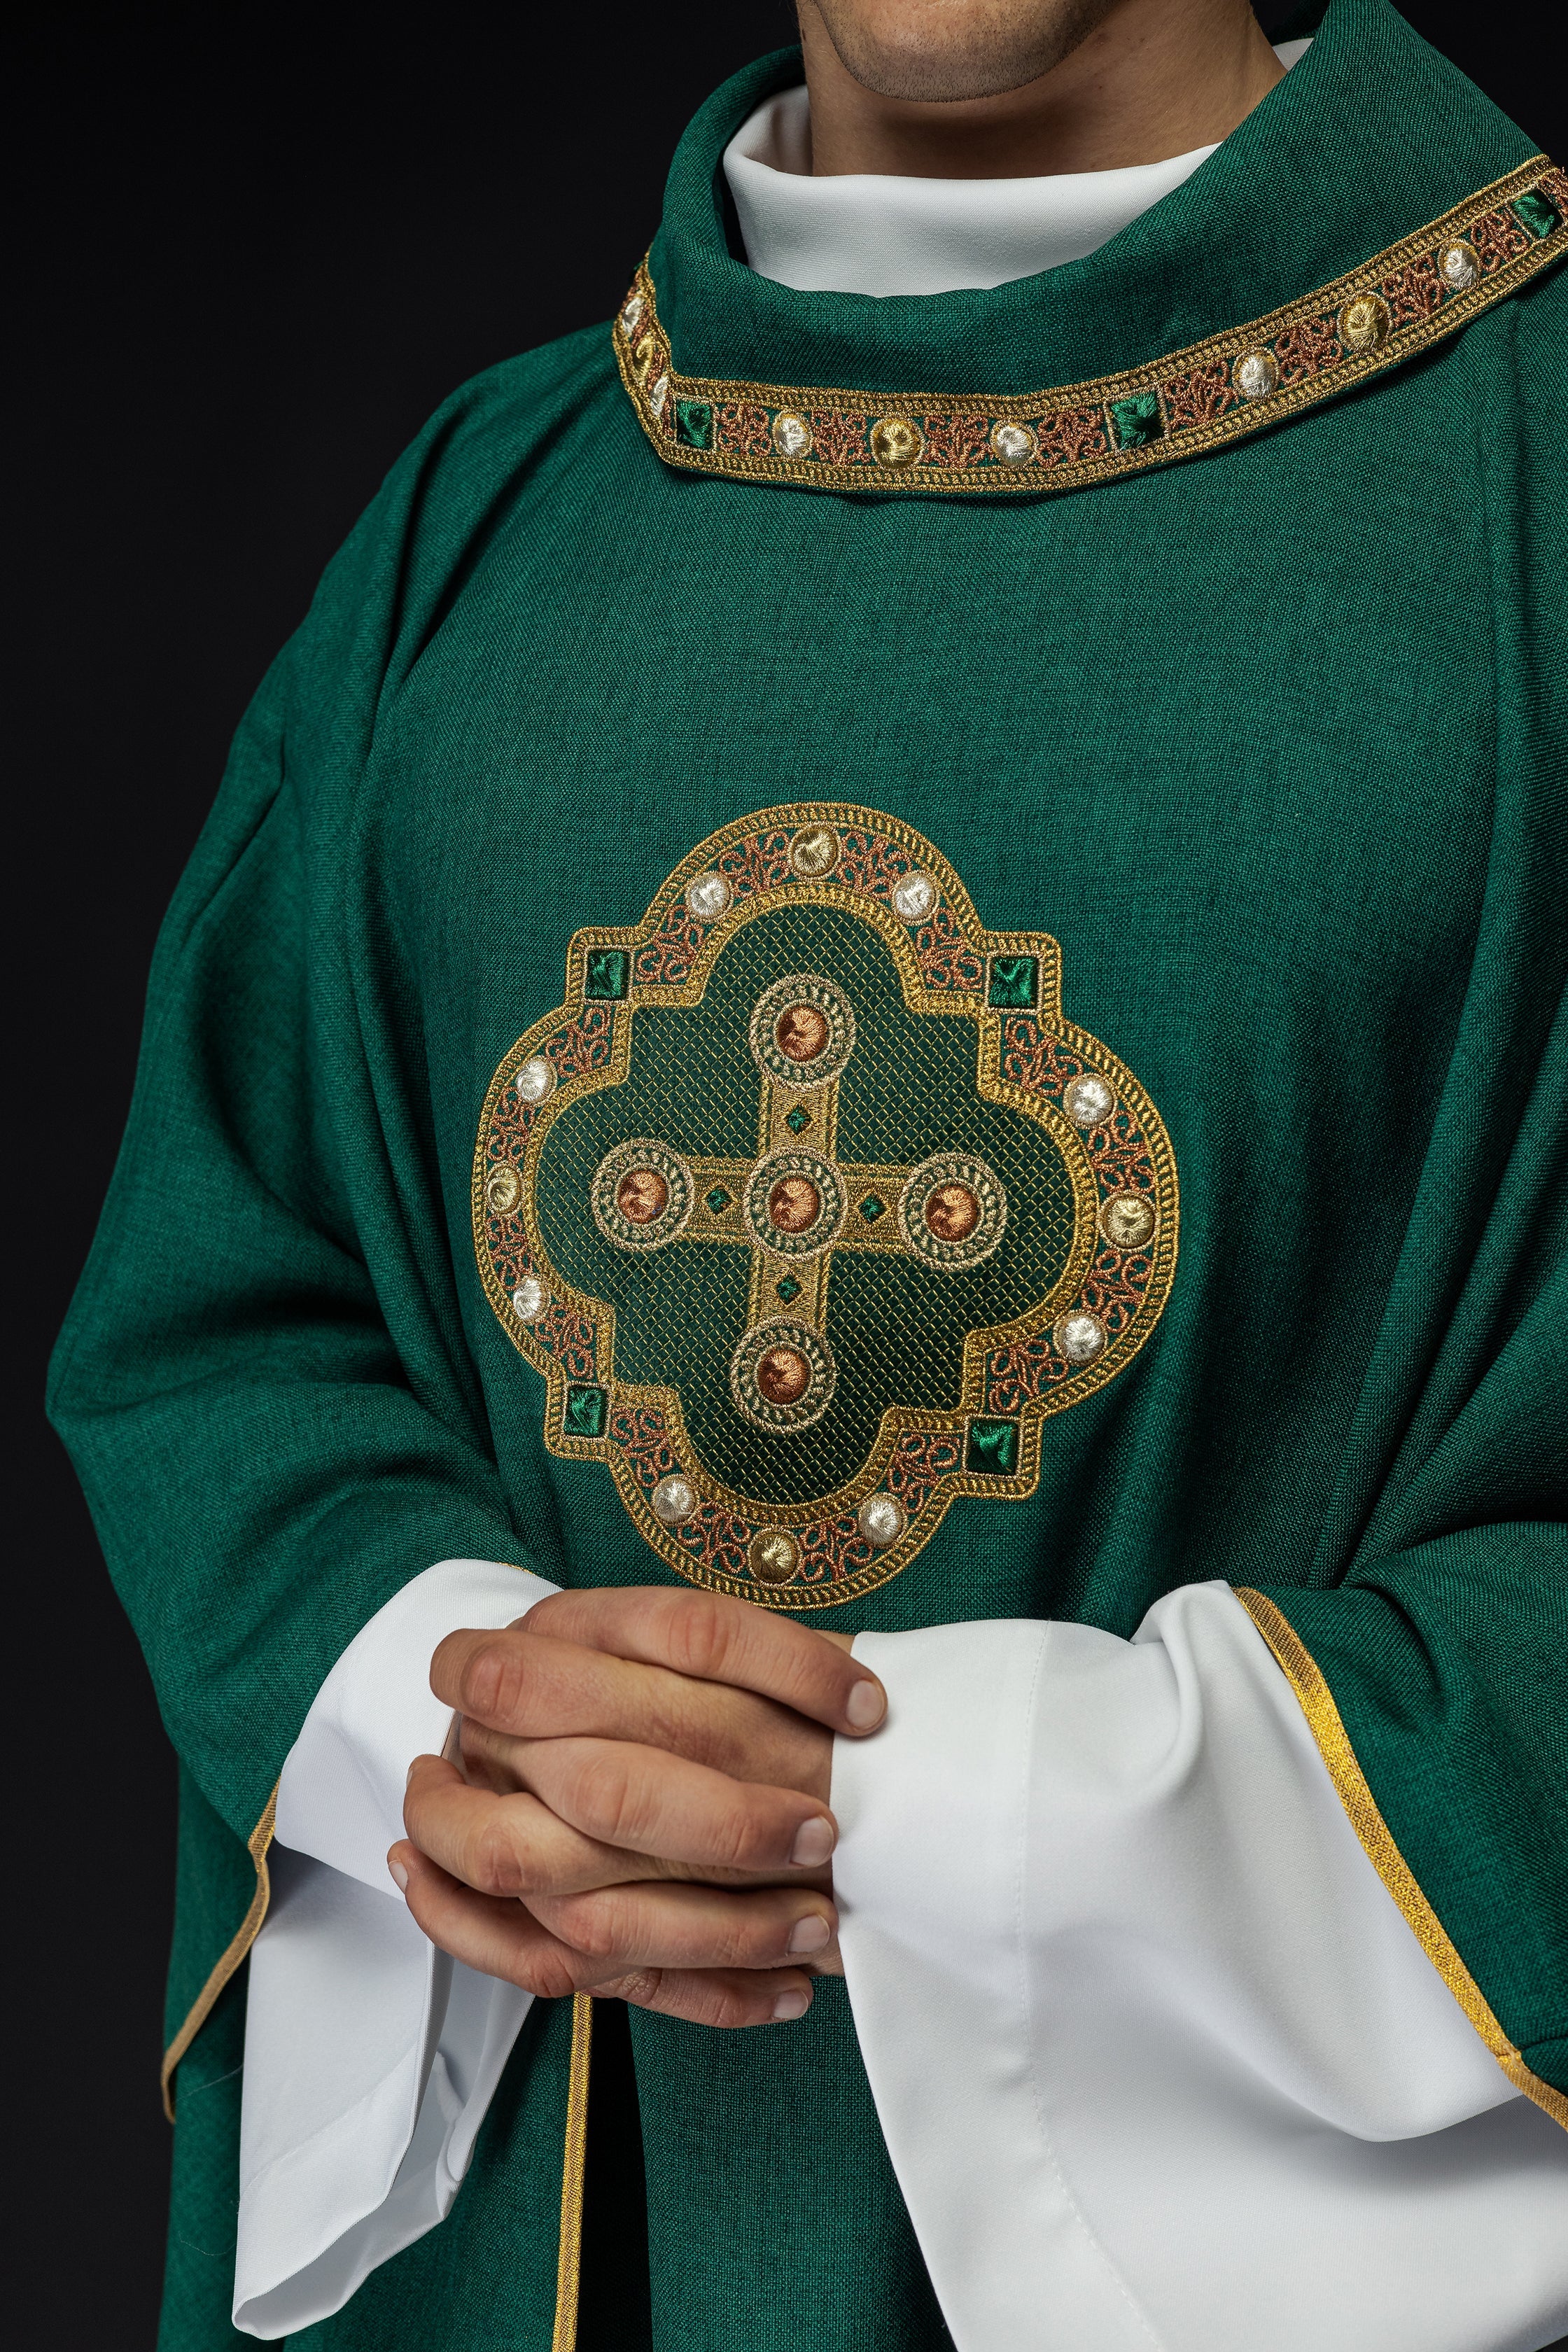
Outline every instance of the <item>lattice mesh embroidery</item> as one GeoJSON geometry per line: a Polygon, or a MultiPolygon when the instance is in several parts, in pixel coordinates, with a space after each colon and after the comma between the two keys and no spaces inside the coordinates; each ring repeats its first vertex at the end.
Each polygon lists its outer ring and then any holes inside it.
{"type": "MultiPolygon", "coordinates": [[[[801,1503],[846,1485],[870,1454],[886,1407],[960,1408],[966,1335],[1024,1316],[1056,1289],[1072,1255],[1074,1192],[1059,1147],[1043,1127],[977,1095],[973,1026],[910,1013],[887,942],[861,919],[835,909],[795,904],[752,920],[716,962],[700,1005],[638,1012],[631,1069],[623,1086],[584,1099],[555,1119],[541,1160],[534,1197],[549,1257],[571,1284],[615,1306],[617,1374],[634,1383],[678,1387],[688,1432],[701,1461],[723,1484],[764,1501],[801,1503]],[[731,1400],[729,1358],[751,1319],[752,1252],[734,1241],[687,1236],[648,1257],[616,1251],[587,1213],[588,1186],[603,1157],[628,1136],[655,1136],[690,1160],[756,1155],[762,1079],[746,1041],[752,1006],[780,972],[819,971],[842,988],[856,1012],[856,1045],[837,1092],[837,1160],[850,1167],[910,1169],[937,1150],[975,1153],[994,1169],[1007,1196],[1007,1227],[997,1251],[972,1268],[940,1269],[896,1247],[866,1247],[895,1222],[894,1201],[872,1193],[873,1218],[851,1206],[847,1245],[832,1250],[824,1322],[839,1370],[833,1402],[820,1424],[785,1436],[749,1427],[731,1400]]],[[[784,1315],[797,1303],[777,1287],[797,1278],[784,1259],[763,1278],[763,1310],[784,1315]]]]}

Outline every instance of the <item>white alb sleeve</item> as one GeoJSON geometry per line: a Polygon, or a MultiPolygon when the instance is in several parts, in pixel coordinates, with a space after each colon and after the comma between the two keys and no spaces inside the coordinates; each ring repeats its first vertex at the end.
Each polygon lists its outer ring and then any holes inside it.
{"type": "Polygon", "coordinates": [[[428,1688],[431,1654],[447,1633],[462,1627],[501,1628],[557,1588],[505,1563],[448,1559],[415,1577],[355,1637],[322,1684],[280,1776],[269,1914],[249,1956],[234,2326],[266,2340],[301,2331],[340,2309],[372,2270],[430,2229],[448,2211],[531,1996],[449,1959],[418,1928],[386,1869],[386,1850],[400,1838],[406,1769],[416,1755],[442,1750],[452,1717],[428,1688]]]}
{"type": "Polygon", "coordinates": [[[842,1832],[834,1867],[847,1988],[884,2136],[957,2352],[1530,2352],[1568,2332],[1568,2134],[1511,2088],[1441,1980],[1357,1841],[1284,1674],[1228,1588],[1179,1589],[1152,1610],[1131,1643],[1087,1626],[1000,1621],[858,1638],[854,1653],[886,1683],[889,1718],[872,1739],[836,1742],[832,1799],[842,1832]]]}

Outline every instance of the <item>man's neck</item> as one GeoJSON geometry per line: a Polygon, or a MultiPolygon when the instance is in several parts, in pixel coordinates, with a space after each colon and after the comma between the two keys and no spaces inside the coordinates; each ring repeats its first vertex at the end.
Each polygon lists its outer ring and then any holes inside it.
{"type": "Polygon", "coordinates": [[[810,106],[814,175],[869,173],[953,178],[1026,177],[1112,169],[1163,160],[1223,141],[1281,77],[1282,70],[1247,0],[1123,0],[1082,43],[1050,71],[1012,91],[982,99],[938,102],[886,98],[857,82],[842,63],[812,0],[801,0],[801,29],[810,106]]]}

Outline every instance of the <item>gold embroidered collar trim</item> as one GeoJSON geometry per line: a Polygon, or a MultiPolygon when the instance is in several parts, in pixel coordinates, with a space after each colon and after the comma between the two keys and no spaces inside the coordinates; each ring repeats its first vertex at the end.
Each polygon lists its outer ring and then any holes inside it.
{"type": "Polygon", "coordinates": [[[644,430],[668,464],[732,478],[826,488],[908,492],[1038,494],[1068,489],[1201,452],[1251,433],[1415,355],[1526,282],[1568,248],[1568,175],[1540,155],[1344,277],[1270,314],[1123,373],[1019,396],[891,394],[685,377],[674,368],[646,259],[612,330],[617,364],[644,430]]]}

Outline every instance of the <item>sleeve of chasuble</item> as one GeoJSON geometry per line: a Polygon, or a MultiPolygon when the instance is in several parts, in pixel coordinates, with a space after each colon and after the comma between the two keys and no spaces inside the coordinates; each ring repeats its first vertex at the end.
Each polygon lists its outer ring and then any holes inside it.
{"type": "MultiPolygon", "coordinates": [[[[257,1859],[261,1896],[270,1795],[318,1692],[362,1628],[432,1561],[550,1562],[555,1534],[546,1496],[515,1507],[502,1487],[461,1319],[410,976],[363,838],[374,818],[378,725],[430,638],[484,513],[519,464],[516,435],[488,431],[484,383],[450,403],[401,463],[326,575],[306,622],[268,676],[237,736],[221,791],[159,937],[132,1116],[93,1248],[53,1365],[50,1409],[80,1475],[117,1589],[146,1653],[168,1732],[203,1797],[257,1859]]],[[[193,1993],[219,1951],[197,1956],[193,1993]]]]}
{"type": "Polygon", "coordinates": [[[133,1109],[98,1235],[56,1360],[51,1408],[80,1474],[117,1588],[148,1657],[167,1729],[204,1794],[240,1839],[250,1837],[314,1696],[348,1642],[403,1583],[437,1559],[464,1556],[523,1561],[463,1354],[436,1198],[398,1129],[409,1111],[397,1071],[371,1067],[366,1038],[349,1029],[346,991],[318,973],[335,950],[320,934],[321,891],[311,876],[311,817],[285,761],[291,675],[307,656],[299,646],[281,664],[243,726],[217,807],[168,919],[157,955],[133,1109]]]}
{"type": "MultiPolygon", "coordinates": [[[[1563,661],[1561,446],[1537,373],[1522,362],[1493,446],[1494,611],[1477,625],[1497,672],[1498,769],[1481,913],[1460,1011],[1389,1291],[1346,1373],[1346,1436],[1304,1573],[1261,1556],[1226,1586],[1189,1585],[1156,1603],[1130,1643],[1086,1625],[971,1625],[856,1642],[889,1688],[889,1748],[840,1746],[834,1783],[846,1974],[884,2129],[947,2316],[959,2342],[1026,2341],[1061,2278],[1072,2280],[1072,2342],[1385,2352],[1524,2352],[1568,2332],[1568,929],[1562,887],[1568,668],[1563,661]]],[[[1330,1104],[1350,1138],[1367,1106],[1330,1104]]]]}

